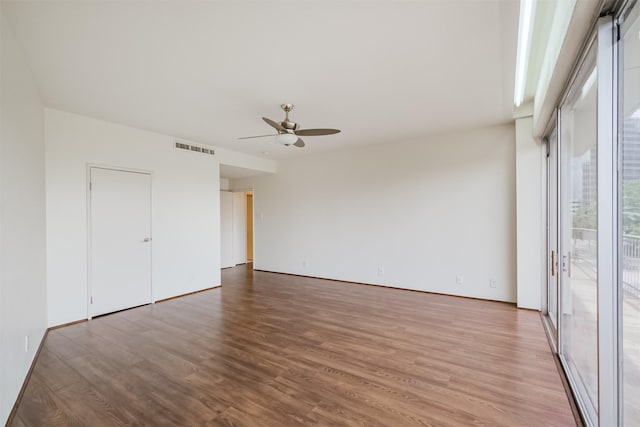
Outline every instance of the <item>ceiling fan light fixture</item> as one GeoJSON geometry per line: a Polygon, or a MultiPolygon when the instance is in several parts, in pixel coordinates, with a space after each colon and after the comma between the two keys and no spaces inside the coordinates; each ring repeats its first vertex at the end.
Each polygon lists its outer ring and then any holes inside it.
{"type": "Polygon", "coordinates": [[[288,133],[282,133],[277,135],[276,135],[275,139],[277,143],[284,145],[291,145],[295,143],[298,139],[298,136],[294,134],[288,133]]]}

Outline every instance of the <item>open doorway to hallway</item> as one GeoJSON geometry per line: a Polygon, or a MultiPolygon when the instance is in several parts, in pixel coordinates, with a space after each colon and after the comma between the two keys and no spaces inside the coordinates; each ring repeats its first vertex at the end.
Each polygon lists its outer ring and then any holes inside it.
{"type": "MultiPolygon", "coordinates": [[[[220,265],[223,269],[247,263],[251,269],[255,260],[254,249],[254,199],[255,193],[252,188],[234,188],[234,184],[234,180],[254,175],[259,172],[252,170],[225,165],[220,165],[220,265]]],[[[235,187],[239,187],[236,180],[235,187]]]]}
{"type": "Polygon", "coordinates": [[[236,191],[220,190],[220,214],[221,258],[221,268],[227,268],[242,264],[253,262],[254,257],[253,252],[253,191],[236,191]]]}

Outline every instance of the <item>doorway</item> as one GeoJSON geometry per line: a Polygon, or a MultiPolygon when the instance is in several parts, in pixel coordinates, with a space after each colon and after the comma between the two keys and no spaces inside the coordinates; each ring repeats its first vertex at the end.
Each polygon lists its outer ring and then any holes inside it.
{"type": "Polygon", "coordinates": [[[246,263],[252,263],[254,260],[254,226],[253,203],[253,191],[234,191],[220,190],[220,206],[221,268],[227,268],[246,263]]]}
{"type": "Polygon", "coordinates": [[[247,261],[247,236],[246,193],[244,192],[233,192],[233,261],[234,265],[245,264],[247,261]]]}
{"type": "Polygon", "coordinates": [[[147,173],[96,167],[90,167],[89,175],[89,317],[96,316],[150,303],[152,302],[151,259],[151,175],[147,173]]]}
{"type": "Polygon", "coordinates": [[[253,263],[253,193],[249,190],[246,194],[246,226],[247,230],[246,234],[246,238],[247,256],[246,254],[247,263],[253,263]]]}
{"type": "Polygon", "coordinates": [[[233,255],[233,193],[229,191],[220,190],[220,232],[221,252],[220,267],[223,269],[235,266],[233,255]]]}

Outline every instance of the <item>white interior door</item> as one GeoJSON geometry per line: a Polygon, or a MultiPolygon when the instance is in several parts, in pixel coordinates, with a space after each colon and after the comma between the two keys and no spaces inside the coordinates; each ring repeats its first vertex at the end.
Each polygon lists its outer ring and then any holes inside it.
{"type": "Polygon", "coordinates": [[[221,253],[221,268],[233,267],[235,265],[234,261],[233,244],[233,193],[228,191],[220,191],[220,219],[221,253]]]}
{"type": "Polygon", "coordinates": [[[149,174],[97,168],[90,168],[90,217],[91,306],[90,314],[94,316],[146,304],[151,302],[151,178],[149,174]]]}

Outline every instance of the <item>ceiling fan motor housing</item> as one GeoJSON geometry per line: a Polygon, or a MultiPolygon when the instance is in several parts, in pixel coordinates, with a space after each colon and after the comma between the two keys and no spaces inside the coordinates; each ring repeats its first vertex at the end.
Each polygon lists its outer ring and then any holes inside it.
{"type": "Polygon", "coordinates": [[[299,128],[299,124],[294,122],[289,121],[285,119],[285,121],[280,122],[280,124],[288,133],[292,133],[299,128]]]}
{"type": "Polygon", "coordinates": [[[280,122],[280,124],[288,133],[292,133],[300,127],[297,123],[290,121],[288,116],[289,112],[293,110],[293,104],[281,104],[281,107],[284,112],[285,110],[285,117],[284,121],[280,122]]]}

